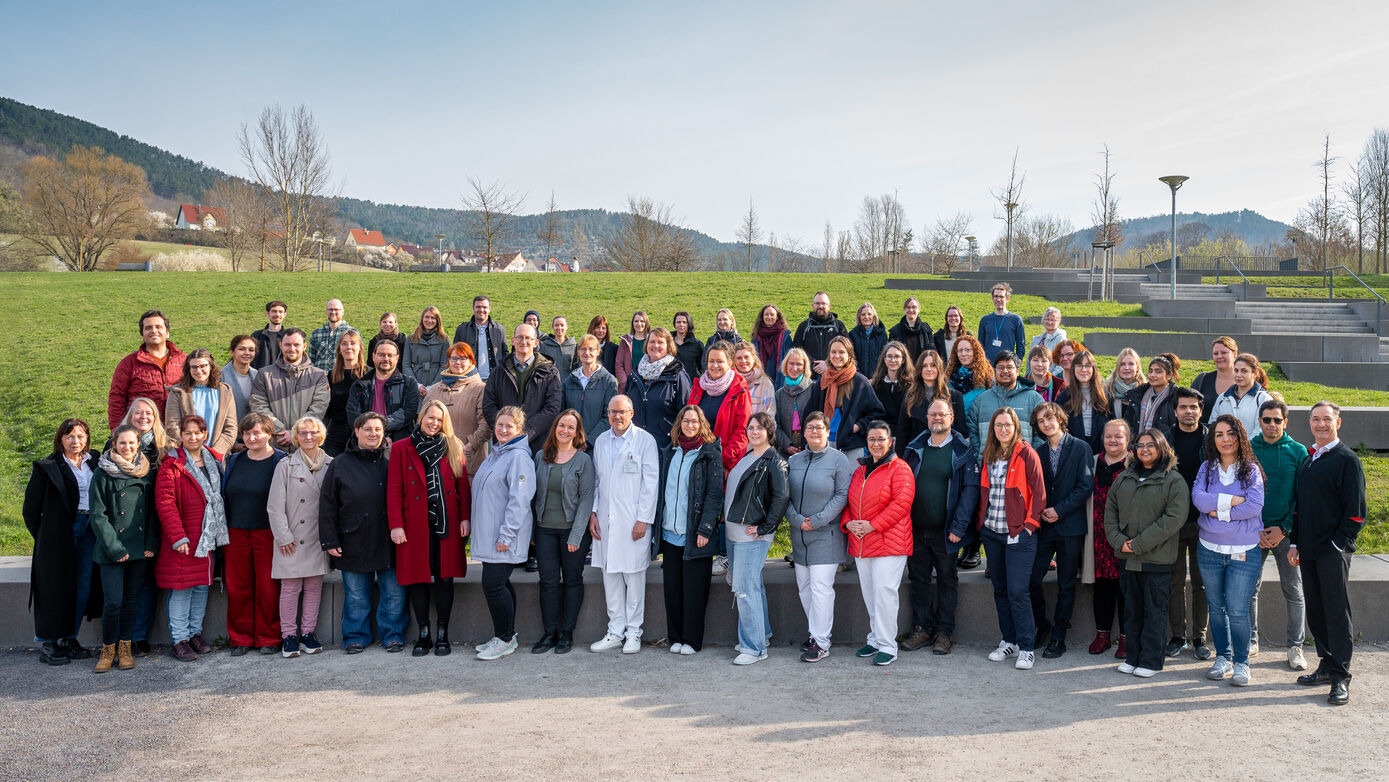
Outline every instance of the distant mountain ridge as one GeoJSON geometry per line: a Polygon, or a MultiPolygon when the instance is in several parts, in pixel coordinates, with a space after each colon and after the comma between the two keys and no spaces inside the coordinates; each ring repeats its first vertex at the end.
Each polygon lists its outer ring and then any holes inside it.
{"type": "MultiPolygon", "coordinates": [[[[1287,240],[1287,232],[1292,228],[1288,224],[1265,217],[1250,209],[1211,214],[1199,212],[1176,213],[1176,226],[1180,237],[1183,225],[1202,223],[1210,228],[1206,238],[1215,239],[1227,233],[1232,233],[1242,238],[1248,247],[1255,248],[1272,244],[1284,244],[1287,240]]],[[[1171,230],[1171,213],[1139,218],[1123,219],[1124,247],[1142,243],[1144,238],[1158,234],[1165,240],[1171,230]]],[[[1097,230],[1093,226],[1073,233],[1068,239],[1072,246],[1088,248],[1097,230]]]]}

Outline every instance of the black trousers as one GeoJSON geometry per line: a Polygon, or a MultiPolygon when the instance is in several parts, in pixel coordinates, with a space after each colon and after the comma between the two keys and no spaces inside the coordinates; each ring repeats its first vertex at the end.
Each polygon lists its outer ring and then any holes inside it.
{"type": "Polygon", "coordinates": [[[1314,637],[1321,668],[1328,672],[1333,682],[1352,679],[1349,669],[1352,655],[1354,633],[1348,596],[1348,585],[1351,554],[1333,551],[1329,554],[1313,558],[1303,557],[1300,562],[1308,629],[1314,637]]]}
{"type": "Polygon", "coordinates": [[[436,577],[429,583],[411,584],[406,587],[411,606],[418,624],[423,628],[429,621],[429,609],[432,596],[438,627],[445,628],[449,624],[454,595],[454,579],[436,577]]]}
{"type": "Polygon", "coordinates": [[[577,551],[568,552],[569,530],[536,526],[534,536],[539,572],[539,595],[544,636],[549,637],[560,633],[573,635],[584,596],[584,563],[592,541],[590,533],[585,532],[577,551]]]}
{"type": "Polygon", "coordinates": [[[1126,662],[1130,665],[1160,672],[1163,667],[1172,576],[1170,569],[1133,571],[1125,569],[1120,574],[1125,603],[1126,649],[1126,662]]]}
{"type": "Polygon", "coordinates": [[[131,641],[135,628],[140,588],[144,580],[147,566],[146,560],[141,559],[112,564],[99,565],[103,596],[103,607],[101,619],[102,645],[113,645],[119,640],[131,641]]]}
{"type": "Polygon", "coordinates": [[[1052,557],[1056,556],[1058,588],[1051,634],[1051,639],[1064,641],[1071,624],[1077,589],[1077,580],[1085,538],[1083,534],[1078,536],[1065,536],[1057,533],[1055,524],[1044,523],[1038,532],[1038,548],[1029,583],[1030,598],[1036,626],[1041,629],[1047,623],[1045,599],[1042,586],[1043,581],[1049,570],[1052,557]]]}
{"type": "Polygon", "coordinates": [[[1096,577],[1092,589],[1092,604],[1097,631],[1109,632],[1114,623],[1116,612],[1118,619],[1118,632],[1121,636],[1125,634],[1125,627],[1123,607],[1123,592],[1121,586],[1121,579],[1113,579],[1096,577]]]}
{"type": "Polygon", "coordinates": [[[907,571],[913,626],[920,627],[928,633],[942,633],[948,636],[954,636],[958,599],[958,575],[956,554],[948,553],[944,529],[930,529],[913,523],[913,552],[907,559],[907,571]],[[933,573],[935,578],[934,589],[932,582],[933,573]]]}
{"type": "Polygon", "coordinates": [[[688,645],[697,651],[702,649],[705,627],[705,617],[710,589],[713,559],[709,556],[688,560],[683,559],[684,550],[662,539],[660,545],[662,560],[663,590],[668,630],[668,644],[680,643],[688,645]]]}
{"type": "Polygon", "coordinates": [[[510,563],[483,563],[483,568],[481,582],[483,594],[494,626],[494,636],[508,642],[515,636],[516,595],[514,587],[509,580],[515,565],[510,563]]]}

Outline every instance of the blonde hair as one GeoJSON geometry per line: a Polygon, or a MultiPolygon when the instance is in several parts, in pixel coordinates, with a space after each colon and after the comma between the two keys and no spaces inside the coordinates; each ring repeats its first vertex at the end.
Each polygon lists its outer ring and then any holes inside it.
{"type": "Polygon", "coordinates": [[[424,404],[420,409],[417,418],[417,425],[422,422],[430,409],[438,408],[442,421],[440,430],[446,445],[448,462],[455,478],[463,476],[463,444],[454,434],[450,417],[446,406],[439,399],[433,399],[424,404]]]}
{"type": "Polygon", "coordinates": [[[867,310],[872,314],[872,320],[874,325],[881,325],[881,320],[874,306],[871,302],[865,302],[856,310],[856,323],[864,311],[867,310]]]}
{"type": "Polygon", "coordinates": [[[327,434],[327,429],[325,424],[319,417],[310,415],[305,415],[296,420],[289,430],[293,433],[294,440],[297,448],[298,442],[298,432],[301,425],[307,422],[313,425],[317,431],[320,438],[319,445],[322,446],[327,434]]]}
{"type": "Polygon", "coordinates": [[[165,428],[162,423],[162,417],[159,407],[149,397],[136,397],[131,402],[125,414],[120,423],[122,425],[134,425],[132,419],[135,406],[141,403],[147,404],[153,412],[154,418],[153,427],[151,431],[154,445],[158,454],[163,454],[169,450],[172,445],[165,428]]]}

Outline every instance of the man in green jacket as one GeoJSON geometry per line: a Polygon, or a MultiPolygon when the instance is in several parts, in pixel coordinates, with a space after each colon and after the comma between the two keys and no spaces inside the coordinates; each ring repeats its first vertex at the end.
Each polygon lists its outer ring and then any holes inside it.
{"type": "MultiPolygon", "coordinates": [[[[1308,450],[1286,433],[1287,405],[1278,399],[1270,399],[1262,404],[1259,410],[1260,433],[1252,437],[1252,449],[1265,474],[1265,496],[1262,514],[1264,528],[1260,539],[1261,554],[1264,561],[1273,553],[1279,574],[1279,579],[1287,610],[1286,641],[1288,648],[1288,665],[1294,670],[1305,670],[1308,666],[1302,649],[1305,639],[1305,607],[1300,570],[1289,563],[1288,553],[1296,503],[1296,474],[1298,467],[1308,454],[1308,450]]],[[[1251,605],[1251,655],[1256,653],[1259,635],[1258,630],[1259,619],[1258,608],[1260,583],[1256,582],[1251,605]]]]}

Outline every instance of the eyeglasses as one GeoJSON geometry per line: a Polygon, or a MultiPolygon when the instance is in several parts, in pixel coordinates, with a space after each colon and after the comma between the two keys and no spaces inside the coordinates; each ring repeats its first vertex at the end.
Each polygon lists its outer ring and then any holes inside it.
{"type": "Polygon", "coordinates": [[[1261,421],[1262,423],[1271,425],[1276,424],[1283,423],[1285,419],[1276,417],[1261,417],[1261,421]]]}
{"type": "Polygon", "coordinates": [[[812,424],[804,427],[803,432],[820,432],[827,431],[827,427],[822,424],[812,424]]]}
{"type": "Polygon", "coordinates": [[[868,443],[878,445],[885,444],[889,443],[891,438],[885,437],[870,437],[866,439],[868,443]]]}
{"type": "Polygon", "coordinates": [[[1153,450],[1157,449],[1157,444],[1150,442],[1142,442],[1135,445],[1135,450],[1153,450]]]}

